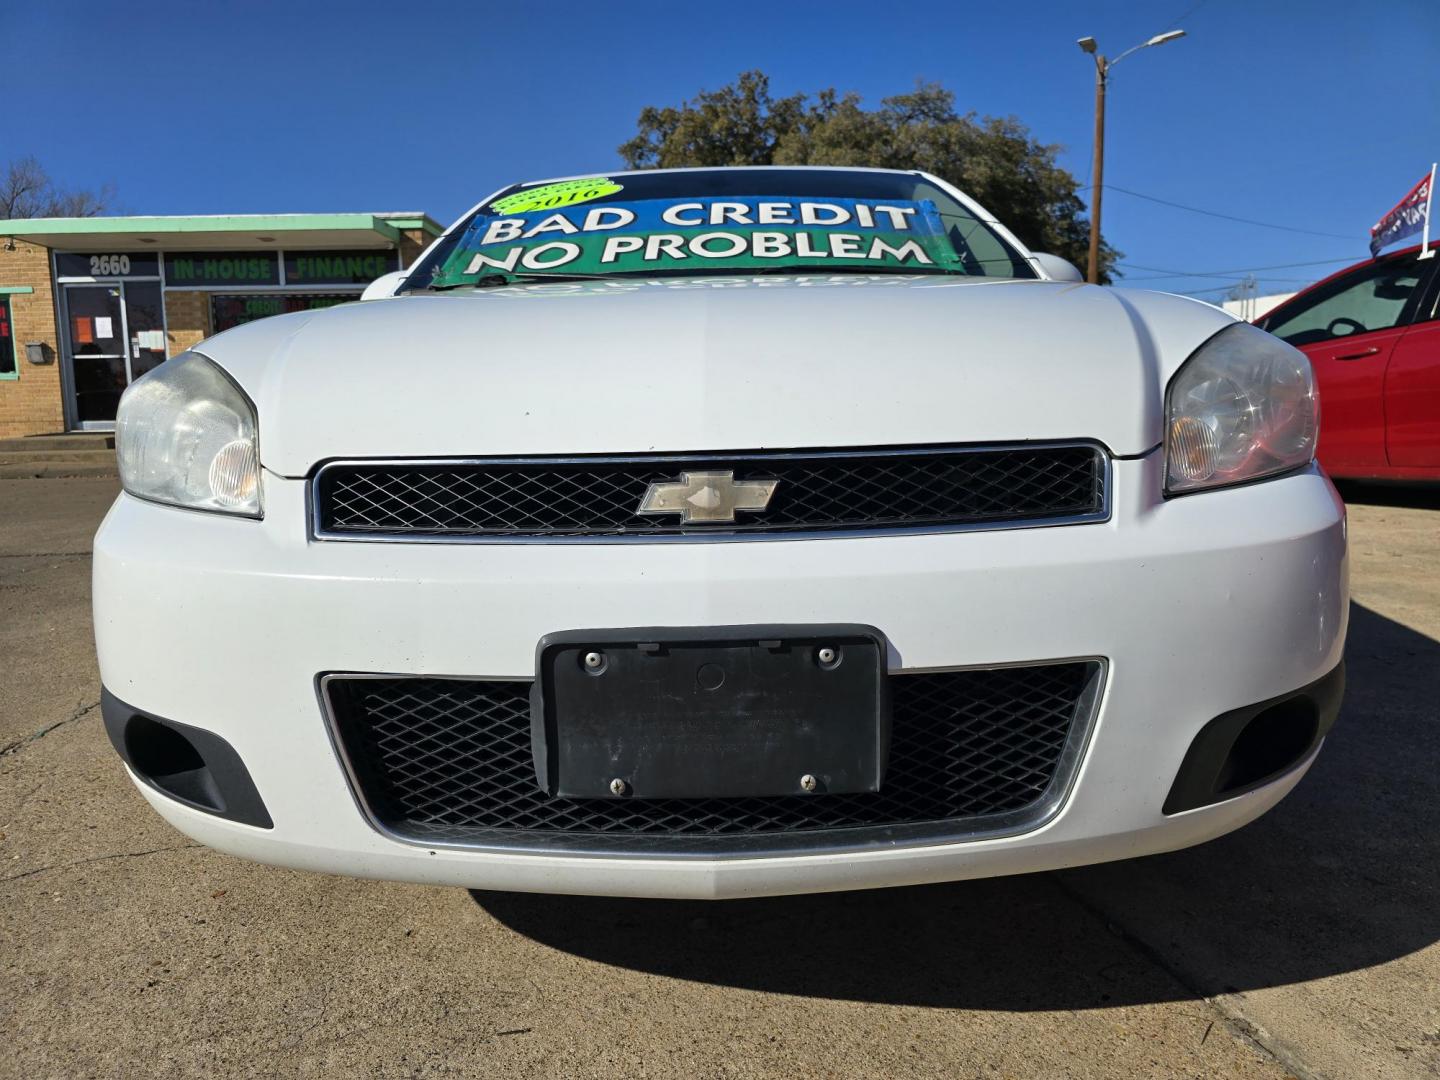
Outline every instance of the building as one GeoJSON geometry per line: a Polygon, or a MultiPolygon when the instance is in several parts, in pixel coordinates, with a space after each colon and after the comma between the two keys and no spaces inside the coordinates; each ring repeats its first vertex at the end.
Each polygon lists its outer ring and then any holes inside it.
{"type": "Polygon", "coordinates": [[[1260,318],[1295,295],[1295,291],[1265,295],[1254,295],[1224,300],[1219,305],[1226,311],[1241,319],[1252,322],[1260,318]]]}
{"type": "Polygon", "coordinates": [[[224,329],[269,315],[316,308],[355,299],[372,279],[409,265],[442,229],[423,212],[216,216],[60,218],[0,221],[0,438],[67,431],[113,429],[119,397],[129,383],[167,358],[224,329]]]}

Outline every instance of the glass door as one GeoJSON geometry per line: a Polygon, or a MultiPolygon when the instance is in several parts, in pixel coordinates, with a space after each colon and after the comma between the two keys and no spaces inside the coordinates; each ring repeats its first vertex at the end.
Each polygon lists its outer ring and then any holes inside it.
{"type": "Polygon", "coordinates": [[[159,282],[127,282],[122,285],[125,309],[130,361],[129,381],[133,381],[166,360],[162,291],[159,282]]]}
{"type": "Polygon", "coordinates": [[[73,388],[74,419],[77,427],[113,427],[120,395],[128,384],[128,357],[124,323],[122,287],[118,285],[68,285],[64,287],[70,374],[73,388]]]}
{"type": "Polygon", "coordinates": [[[158,282],[120,282],[113,284],[64,284],[66,358],[73,398],[72,421],[80,429],[113,430],[120,396],[130,383],[166,359],[162,291],[158,282]]]}

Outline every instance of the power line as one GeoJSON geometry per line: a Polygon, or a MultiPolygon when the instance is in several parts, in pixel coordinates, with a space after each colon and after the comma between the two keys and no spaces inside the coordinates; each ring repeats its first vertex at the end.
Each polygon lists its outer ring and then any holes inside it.
{"type": "Polygon", "coordinates": [[[1127,279],[1131,281],[1158,280],[1167,278],[1208,277],[1220,278],[1267,270],[1328,265],[1343,262],[1355,262],[1353,255],[1339,258],[1265,266],[1230,269],[1221,271],[1183,272],[1168,269],[1121,262],[1115,265],[1128,269],[1135,269],[1153,272],[1151,277],[1127,279]]]}
{"type": "Polygon", "coordinates": [[[1308,285],[1315,283],[1316,278],[1287,278],[1265,277],[1254,279],[1258,282],[1285,284],[1308,285]]]}
{"type": "Polygon", "coordinates": [[[1164,33],[1179,26],[1180,23],[1189,19],[1204,6],[1209,0],[1199,0],[1195,4],[1160,30],[1159,33],[1164,33]]]}
{"type": "Polygon", "coordinates": [[[1207,289],[1178,291],[1176,295],[1196,297],[1213,293],[1229,292],[1233,290],[1239,282],[1234,283],[1207,289]]]}
{"type": "Polygon", "coordinates": [[[1207,210],[1173,202],[1109,184],[1103,184],[1105,189],[1170,207],[1212,217],[1250,225],[1295,233],[1348,240],[1355,240],[1355,236],[1338,234],[1280,225],[1207,210]]]}
{"type": "Polygon", "coordinates": [[[1249,281],[1256,282],[1256,285],[1313,285],[1313,278],[1231,278],[1227,285],[1213,285],[1209,288],[1201,289],[1175,289],[1176,292],[1187,297],[1195,292],[1223,292],[1249,281]]]}
{"type": "MultiPolygon", "coordinates": [[[[1213,293],[1231,292],[1246,279],[1236,279],[1227,285],[1195,290],[1176,290],[1174,294],[1196,297],[1213,293]]],[[[1273,284],[1306,285],[1311,283],[1303,279],[1256,279],[1257,286],[1266,283],[1273,284]]]]}

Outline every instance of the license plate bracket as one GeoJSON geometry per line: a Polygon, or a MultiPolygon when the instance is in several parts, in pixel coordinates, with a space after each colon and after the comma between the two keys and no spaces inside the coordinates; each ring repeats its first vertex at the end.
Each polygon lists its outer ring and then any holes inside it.
{"type": "Polygon", "coordinates": [[[539,644],[532,702],[532,742],[538,784],[550,795],[573,798],[698,798],[829,794],[879,791],[883,778],[890,738],[890,712],[885,673],[886,647],[883,635],[873,627],[856,624],[572,630],[545,636],[539,644]]]}

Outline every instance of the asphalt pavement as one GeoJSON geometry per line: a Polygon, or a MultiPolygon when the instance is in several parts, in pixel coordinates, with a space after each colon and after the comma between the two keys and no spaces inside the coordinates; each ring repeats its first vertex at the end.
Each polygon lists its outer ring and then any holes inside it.
{"type": "Polygon", "coordinates": [[[161,822],[132,789],[102,731],[89,613],[89,540],[115,492],[114,480],[0,480],[0,1046],[0,1077],[206,1076],[983,1077],[1411,1077],[1440,1075],[1440,492],[1351,487],[1352,605],[1348,694],[1340,721],[1312,773],[1276,811],[1234,835],[1182,852],[1073,871],[919,888],[708,904],[479,893],[306,874],[252,864],[196,846],[161,822]]]}

